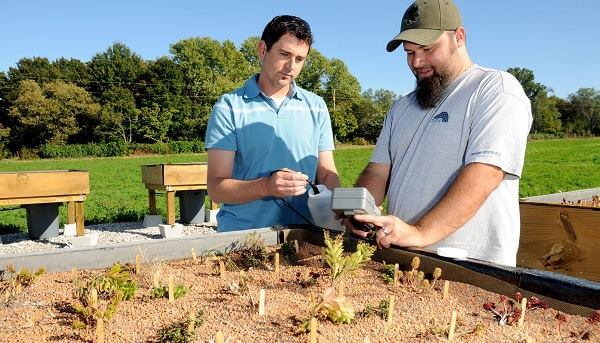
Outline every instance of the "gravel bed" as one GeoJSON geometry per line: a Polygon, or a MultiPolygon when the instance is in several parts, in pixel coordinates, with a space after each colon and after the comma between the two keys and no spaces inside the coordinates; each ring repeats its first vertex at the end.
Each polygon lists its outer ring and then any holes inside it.
{"type": "MultiPolygon", "coordinates": [[[[98,233],[98,246],[127,242],[161,239],[159,227],[143,227],[141,222],[125,222],[123,223],[112,223],[106,224],[86,225],[85,230],[85,234],[94,233],[98,233]]],[[[47,239],[37,240],[31,240],[26,233],[17,233],[2,235],[0,239],[0,255],[5,254],[16,254],[30,252],[37,252],[71,248],[69,237],[64,236],[61,229],[61,235],[47,239]]],[[[195,236],[212,234],[216,233],[216,223],[204,223],[202,224],[194,224],[184,225],[183,236],[195,236]]]]}

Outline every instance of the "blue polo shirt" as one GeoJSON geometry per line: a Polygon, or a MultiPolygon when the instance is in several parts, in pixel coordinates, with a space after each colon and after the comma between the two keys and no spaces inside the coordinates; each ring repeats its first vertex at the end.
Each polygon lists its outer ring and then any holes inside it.
{"type": "MultiPolygon", "coordinates": [[[[324,99],[293,84],[290,92],[279,108],[273,100],[263,94],[258,86],[258,74],[252,77],[240,88],[219,98],[213,107],[206,134],[205,148],[236,151],[232,178],[242,180],[251,180],[267,176],[277,169],[287,168],[304,173],[313,181],[316,176],[318,152],[334,150],[334,145],[330,117],[324,99]]],[[[222,204],[217,217],[219,231],[229,231],[254,228],[269,227],[274,225],[305,224],[303,219],[274,197],[268,197],[243,204],[222,204]]],[[[285,199],[288,203],[310,220],[311,216],[307,206],[307,194],[285,199]]]]}

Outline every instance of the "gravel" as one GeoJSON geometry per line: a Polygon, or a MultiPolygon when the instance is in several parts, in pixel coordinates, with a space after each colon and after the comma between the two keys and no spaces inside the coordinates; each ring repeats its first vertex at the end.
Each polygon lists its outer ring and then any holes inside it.
{"type": "MultiPolygon", "coordinates": [[[[141,222],[125,222],[123,223],[112,223],[106,224],[86,225],[85,230],[85,234],[98,233],[98,246],[127,242],[162,239],[159,228],[157,227],[143,227],[141,222]]],[[[0,255],[5,254],[17,254],[31,252],[39,252],[71,248],[69,237],[63,236],[61,228],[61,235],[47,239],[35,240],[31,240],[26,233],[17,233],[2,235],[0,238],[0,255]]],[[[184,225],[183,236],[195,236],[212,234],[216,233],[216,223],[204,223],[202,224],[194,224],[184,225]]]]}

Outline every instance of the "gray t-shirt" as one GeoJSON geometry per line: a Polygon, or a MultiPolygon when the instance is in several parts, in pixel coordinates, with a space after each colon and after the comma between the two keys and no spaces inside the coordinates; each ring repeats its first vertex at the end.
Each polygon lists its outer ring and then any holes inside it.
{"type": "Polygon", "coordinates": [[[428,248],[433,249],[441,246],[467,249],[469,257],[511,266],[515,266],[520,230],[518,197],[519,179],[523,166],[527,137],[532,121],[530,102],[518,81],[510,74],[474,65],[461,75],[448,86],[444,98],[436,108],[424,110],[419,107],[414,92],[398,100],[392,107],[386,118],[371,161],[375,163],[391,164],[391,177],[388,192],[388,213],[393,214],[405,221],[414,224],[441,199],[464,166],[474,162],[484,163],[500,167],[506,174],[499,187],[493,191],[472,219],[454,233],[428,248]]]}

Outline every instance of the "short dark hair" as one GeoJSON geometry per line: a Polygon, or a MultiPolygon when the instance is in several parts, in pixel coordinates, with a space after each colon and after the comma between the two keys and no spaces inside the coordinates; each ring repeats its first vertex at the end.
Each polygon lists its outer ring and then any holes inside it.
{"type": "Polygon", "coordinates": [[[293,35],[298,39],[307,43],[310,47],[313,42],[313,36],[309,24],[304,20],[298,17],[289,15],[281,15],[273,18],[266,26],[262,34],[261,38],[266,44],[267,50],[269,50],[283,35],[288,33],[293,35]]]}

